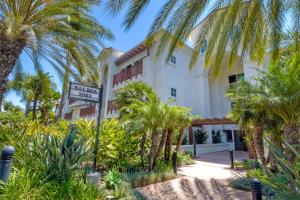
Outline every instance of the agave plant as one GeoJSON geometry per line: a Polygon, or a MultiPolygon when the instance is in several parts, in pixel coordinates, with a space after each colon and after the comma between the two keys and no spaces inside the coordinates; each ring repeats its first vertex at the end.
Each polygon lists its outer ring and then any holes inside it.
{"type": "Polygon", "coordinates": [[[109,189],[115,189],[115,190],[120,186],[122,179],[121,181],[121,176],[120,172],[116,171],[118,170],[112,169],[114,170],[111,170],[106,174],[104,178],[105,184],[105,186],[109,189]]]}
{"type": "Polygon", "coordinates": [[[31,145],[31,154],[34,159],[35,156],[36,161],[40,168],[38,168],[46,178],[45,179],[46,181],[55,180],[60,181],[65,180],[69,178],[77,171],[82,168],[82,164],[87,158],[89,154],[89,145],[85,143],[83,138],[77,136],[77,130],[73,127],[70,132],[62,139],[52,136],[42,136],[35,138],[31,145]]]}

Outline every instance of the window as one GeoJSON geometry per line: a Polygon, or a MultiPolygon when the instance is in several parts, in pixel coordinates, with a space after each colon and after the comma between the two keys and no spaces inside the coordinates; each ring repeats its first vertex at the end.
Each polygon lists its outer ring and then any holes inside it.
{"type": "Polygon", "coordinates": [[[176,91],[176,89],[175,88],[171,88],[171,97],[176,97],[177,96],[176,91]]]}
{"type": "Polygon", "coordinates": [[[173,54],[172,56],[171,54],[170,61],[172,64],[176,64],[176,58],[173,54]]]}
{"type": "Polygon", "coordinates": [[[226,135],[226,142],[233,142],[233,140],[232,131],[230,130],[223,130],[223,131],[226,135]]]}
{"type": "Polygon", "coordinates": [[[237,74],[231,75],[228,77],[229,85],[231,85],[238,82],[242,80],[244,80],[244,73],[240,73],[242,74],[237,74]]]}

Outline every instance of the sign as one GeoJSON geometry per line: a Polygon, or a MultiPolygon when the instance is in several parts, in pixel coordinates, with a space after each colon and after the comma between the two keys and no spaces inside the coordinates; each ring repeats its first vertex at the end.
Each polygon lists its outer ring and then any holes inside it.
{"type": "Polygon", "coordinates": [[[69,96],[69,98],[79,99],[80,100],[94,102],[99,102],[100,100],[101,93],[101,89],[99,88],[92,87],[83,85],[76,83],[70,83],[69,96]]]}
{"type": "Polygon", "coordinates": [[[84,101],[94,102],[98,104],[97,124],[95,137],[96,137],[95,143],[94,158],[93,169],[94,167],[94,172],[96,171],[97,163],[98,148],[99,142],[100,128],[100,124],[101,108],[102,100],[103,86],[100,87],[102,88],[98,88],[82,85],[83,84],[74,83],[70,82],[69,93],[68,97],[71,98],[78,99],[84,101]]]}

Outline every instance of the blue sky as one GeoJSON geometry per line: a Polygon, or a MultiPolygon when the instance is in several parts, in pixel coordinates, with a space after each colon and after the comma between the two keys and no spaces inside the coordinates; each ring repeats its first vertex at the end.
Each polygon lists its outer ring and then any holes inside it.
{"type": "MultiPolygon", "coordinates": [[[[113,17],[109,17],[103,12],[103,8],[101,5],[96,7],[92,9],[92,14],[98,21],[100,23],[110,29],[113,33],[115,37],[115,41],[105,41],[105,47],[113,47],[118,49],[122,51],[125,51],[131,48],[141,41],[146,37],[152,21],[162,5],[167,0],[156,0],[151,2],[138,19],[134,25],[129,31],[125,31],[122,25],[125,10],[117,16],[113,17]]],[[[33,65],[28,57],[22,54],[21,61],[23,66],[26,72],[30,73],[34,73],[33,65]]],[[[11,101],[15,104],[24,107],[20,97],[14,92],[9,92],[6,97],[6,101],[11,101]]],[[[46,62],[43,67],[43,68],[52,75],[52,79],[56,84],[59,91],[61,87],[61,84],[56,74],[46,62]]]]}
{"type": "MultiPolygon", "coordinates": [[[[105,47],[113,47],[118,49],[124,52],[133,47],[138,43],[145,39],[146,35],[147,35],[152,22],[154,18],[158,12],[160,8],[167,0],[152,0],[149,5],[142,13],[134,25],[129,31],[125,31],[122,25],[125,10],[117,16],[113,17],[108,17],[106,13],[103,12],[103,6],[101,5],[96,7],[91,10],[93,16],[97,19],[99,23],[105,26],[110,29],[113,33],[115,37],[115,41],[105,41],[105,47]]],[[[59,91],[61,87],[61,83],[58,78],[56,74],[48,64],[44,63],[43,69],[48,72],[52,75],[52,79],[56,84],[59,91]]],[[[26,72],[30,73],[34,73],[33,65],[30,60],[27,56],[22,55],[21,60],[26,72]]],[[[24,107],[19,96],[14,92],[10,92],[6,97],[6,101],[11,101],[15,104],[24,107]]],[[[290,24],[289,19],[285,25],[288,27],[290,24]]],[[[211,1],[214,2],[214,0],[211,1]]]]}

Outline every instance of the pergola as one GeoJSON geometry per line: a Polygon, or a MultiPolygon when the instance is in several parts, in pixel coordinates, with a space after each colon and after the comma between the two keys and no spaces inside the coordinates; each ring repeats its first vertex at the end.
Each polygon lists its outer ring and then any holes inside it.
{"type": "Polygon", "coordinates": [[[238,124],[236,123],[232,120],[229,118],[205,118],[203,119],[197,119],[193,120],[192,125],[192,127],[202,127],[204,125],[217,125],[234,124],[238,124]]]}
{"type": "Polygon", "coordinates": [[[193,132],[192,127],[203,127],[205,125],[231,125],[238,124],[231,119],[229,118],[205,118],[203,119],[197,119],[193,120],[192,125],[189,129],[189,143],[192,144],[193,144],[193,132]]]}

